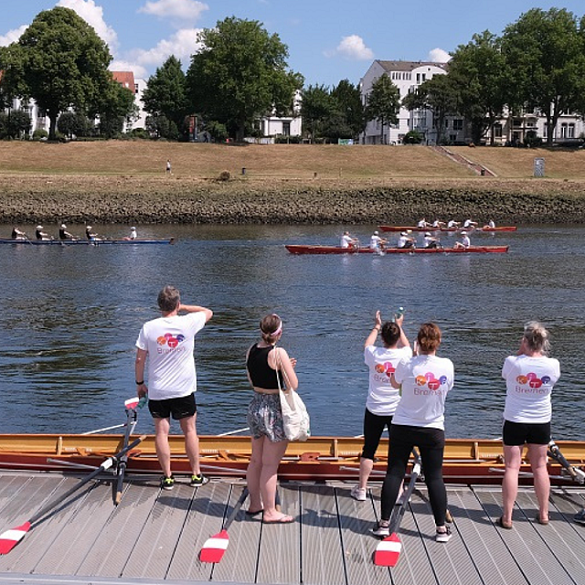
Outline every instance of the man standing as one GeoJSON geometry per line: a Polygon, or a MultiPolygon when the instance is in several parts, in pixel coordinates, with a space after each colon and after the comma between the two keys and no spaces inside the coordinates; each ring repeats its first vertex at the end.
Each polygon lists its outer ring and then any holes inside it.
{"type": "Polygon", "coordinates": [[[144,397],[148,392],[149,402],[149,409],[153,417],[155,426],[155,444],[157,456],[164,474],[161,483],[161,488],[169,490],[174,487],[174,478],[171,472],[171,454],[168,440],[171,416],[179,422],[185,438],[185,447],[192,469],[191,486],[196,487],[205,484],[209,480],[200,472],[199,453],[199,444],[196,428],[196,416],[197,408],[195,398],[197,380],[194,357],[194,337],[211,318],[214,313],[209,309],[201,306],[181,304],[179,291],[175,287],[165,286],[158,295],[158,304],[162,317],[144,323],[136,342],[137,349],[135,365],[135,372],[138,398],[144,397]],[[145,383],[144,376],[145,364],[148,355],[148,388],[145,383]],[[184,311],[187,315],[178,315],[184,311]]]}

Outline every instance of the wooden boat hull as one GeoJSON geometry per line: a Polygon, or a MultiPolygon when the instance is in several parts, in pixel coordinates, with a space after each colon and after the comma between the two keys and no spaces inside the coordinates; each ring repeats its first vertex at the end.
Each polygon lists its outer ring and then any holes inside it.
{"type": "Polygon", "coordinates": [[[175,244],[174,238],[166,239],[136,239],[132,240],[118,239],[89,240],[85,239],[71,240],[19,240],[8,238],[0,238],[0,244],[10,244],[20,246],[68,246],[83,245],[87,246],[118,245],[133,245],[156,244],[162,245],[167,244],[175,244]]]}
{"type": "Polygon", "coordinates": [[[464,230],[479,232],[512,232],[517,231],[517,226],[498,226],[491,228],[487,227],[465,228],[461,227],[455,228],[421,228],[417,226],[402,226],[380,225],[379,230],[386,232],[401,232],[406,231],[419,232],[436,231],[445,232],[454,232],[464,230]]]}
{"type": "Polygon", "coordinates": [[[298,255],[317,254],[375,254],[379,255],[398,254],[435,254],[488,253],[504,253],[508,252],[509,246],[471,246],[467,248],[456,248],[452,247],[446,248],[385,248],[381,253],[369,248],[343,248],[336,246],[304,245],[285,245],[286,249],[292,254],[298,255]]]}
{"type": "MultiPolygon", "coordinates": [[[[85,465],[98,466],[104,459],[120,450],[123,443],[123,435],[0,435],[0,468],[15,470],[71,470],[72,466],[85,465]]],[[[289,444],[278,473],[281,480],[354,480],[358,478],[360,456],[364,440],[348,437],[312,437],[306,442],[289,444]]],[[[445,482],[467,484],[500,484],[503,476],[503,451],[501,440],[447,439],[443,471],[445,482]]],[[[200,441],[202,471],[211,476],[243,477],[249,462],[251,449],[250,437],[241,436],[231,437],[201,436],[200,441]]],[[[156,457],[153,434],[149,436],[129,454],[128,472],[140,474],[160,474],[160,467],[156,457]]],[[[184,438],[179,435],[170,435],[173,473],[190,475],[191,471],[184,449],[184,438]]],[[[581,467],[585,462],[585,441],[557,441],[557,445],[572,464],[581,467]]],[[[372,479],[382,479],[386,469],[388,439],[382,439],[376,457],[372,479]]],[[[554,484],[568,485],[571,479],[560,479],[562,469],[555,461],[551,461],[549,469],[554,484]]],[[[532,479],[521,474],[520,483],[531,483],[532,479]]],[[[524,473],[530,473],[528,462],[524,461],[522,467],[524,473]]]]}

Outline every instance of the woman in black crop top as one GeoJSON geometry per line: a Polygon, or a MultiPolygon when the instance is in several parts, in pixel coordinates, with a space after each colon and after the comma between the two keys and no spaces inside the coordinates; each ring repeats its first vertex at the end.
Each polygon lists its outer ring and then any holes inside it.
{"type": "Polygon", "coordinates": [[[247,483],[250,496],[249,515],[256,515],[262,513],[264,523],[286,523],[294,521],[292,517],[277,511],[275,503],[278,467],[287,447],[288,442],[284,433],[279,393],[279,381],[282,388],[298,389],[298,381],[295,371],[296,359],[290,359],[285,349],[275,346],[282,334],[282,322],[278,315],[272,314],[263,318],[260,324],[262,339],[248,350],[246,361],[247,374],[254,391],[254,396],[248,408],[247,418],[252,440],[252,453],[247,472],[247,483]]]}

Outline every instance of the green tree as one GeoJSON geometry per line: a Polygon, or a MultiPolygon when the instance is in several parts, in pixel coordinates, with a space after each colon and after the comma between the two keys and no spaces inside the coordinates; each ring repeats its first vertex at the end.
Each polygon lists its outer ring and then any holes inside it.
{"type": "Polygon", "coordinates": [[[309,85],[309,87],[303,90],[301,96],[301,115],[303,122],[303,131],[311,141],[317,140],[323,136],[322,131],[323,128],[335,109],[335,104],[331,97],[328,88],[322,85],[309,85]]]}
{"type": "Polygon", "coordinates": [[[381,125],[381,136],[383,142],[384,140],[384,128],[386,124],[394,124],[398,123],[398,114],[400,107],[400,95],[398,87],[392,82],[388,75],[383,74],[372,84],[372,88],[367,98],[367,103],[365,109],[365,117],[367,121],[378,120],[381,125]]]}
{"type": "Polygon", "coordinates": [[[0,112],[0,138],[4,139],[9,138],[14,139],[21,138],[23,134],[29,134],[31,127],[31,119],[29,114],[22,110],[12,110],[7,112],[0,112]]]}
{"type": "Polygon", "coordinates": [[[63,6],[39,13],[17,42],[9,46],[5,52],[8,69],[6,77],[7,92],[25,98],[33,98],[50,119],[50,138],[55,139],[58,115],[69,108],[89,112],[95,110],[111,79],[111,74],[106,70],[112,58],[107,46],[89,25],[72,10],[63,6]]]}
{"type": "Polygon", "coordinates": [[[337,86],[331,92],[331,96],[335,101],[337,105],[337,109],[343,118],[346,126],[350,128],[350,134],[345,137],[357,139],[360,133],[364,131],[366,123],[364,113],[364,107],[361,98],[361,93],[359,87],[350,83],[349,80],[341,80],[337,86]]]}
{"type": "Polygon", "coordinates": [[[552,145],[554,137],[554,129],[560,116],[574,109],[578,110],[582,108],[585,91],[585,34],[583,30],[583,19],[580,24],[576,17],[570,12],[564,9],[553,8],[546,12],[540,9],[533,9],[520,16],[519,20],[505,29],[502,39],[502,49],[509,67],[515,72],[509,79],[509,101],[513,107],[537,108],[547,118],[547,145],[552,145]]]}
{"type": "MultiPolygon", "coordinates": [[[[186,91],[185,75],[181,68],[181,63],[175,56],[171,56],[148,80],[148,85],[142,96],[145,111],[155,117],[164,116],[167,120],[171,121],[178,130],[183,130],[185,117],[189,112],[189,106],[186,91]]],[[[167,139],[172,136],[163,136],[167,139]]]]}
{"type": "Polygon", "coordinates": [[[513,76],[502,53],[500,39],[488,31],[473,35],[472,41],[465,45],[460,45],[449,63],[449,81],[456,90],[458,103],[457,111],[471,123],[472,139],[474,143],[479,144],[487,131],[491,132],[491,144],[494,140],[493,126],[502,115],[509,96],[508,85],[510,80],[513,76]]]}
{"type": "Polygon", "coordinates": [[[255,120],[267,114],[283,115],[291,112],[295,90],[302,88],[302,75],[287,70],[288,49],[276,34],[270,36],[259,22],[230,17],[220,22],[212,29],[204,29],[197,37],[202,46],[200,52],[192,56],[187,76],[187,92],[193,111],[202,113],[205,118],[222,123],[235,132],[237,140],[243,140],[246,126],[253,126],[255,120]]]}
{"type": "Polygon", "coordinates": [[[100,134],[107,138],[113,138],[119,135],[123,131],[124,123],[138,118],[138,108],[135,103],[133,91],[124,87],[112,78],[106,86],[104,92],[99,101],[93,114],[98,117],[100,121],[99,128],[100,134]]]}
{"type": "Polygon", "coordinates": [[[70,138],[74,136],[79,137],[87,136],[91,127],[91,123],[85,114],[74,112],[63,112],[59,117],[57,125],[58,131],[70,138]]]}
{"type": "Polygon", "coordinates": [[[445,127],[445,120],[447,116],[456,114],[458,105],[458,98],[457,93],[448,75],[435,75],[417,87],[415,91],[408,94],[402,99],[402,105],[410,111],[420,109],[424,109],[430,111],[432,115],[433,127],[436,133],[436,141],[438,145],[442,142],[443,134],[445,127]]]}

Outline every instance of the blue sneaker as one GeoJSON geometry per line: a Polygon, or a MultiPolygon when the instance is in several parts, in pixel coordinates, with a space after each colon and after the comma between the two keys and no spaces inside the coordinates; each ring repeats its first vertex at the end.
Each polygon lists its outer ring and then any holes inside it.
{"type": "Polygon", "coordinates": [[[581,511],[576,514],[573,518],[574,521],[580,524],[585,525],[585,509],[584,507],[581,511]]]}

